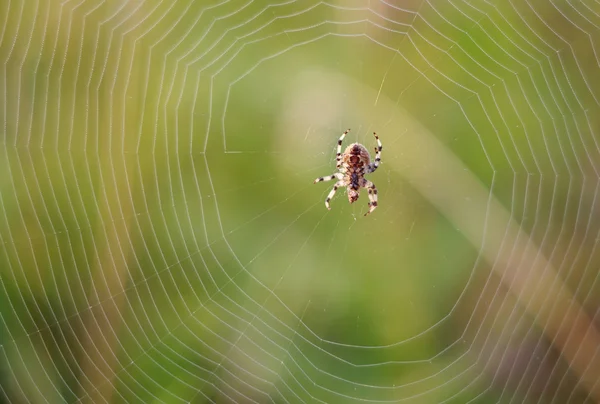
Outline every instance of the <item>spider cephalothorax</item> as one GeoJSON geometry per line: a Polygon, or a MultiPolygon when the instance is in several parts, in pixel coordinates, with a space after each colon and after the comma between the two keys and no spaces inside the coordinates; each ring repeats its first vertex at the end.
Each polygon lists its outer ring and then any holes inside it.
{"type": "Polygon", "coordinates": [[[373,132],[379,146],[375,148],[376,154],[374,163],[370,163],[370,156],[366,148],[362,145],[358,143],[354,143],[348,146],[342,154],[341,149],[343,139],[350,130],[349,128],[341,136],[338,141],[336,160],[336,168],[340,171],[330,176],[317,178],[314,182],[329,181],[335,178],[338,180],[329,194],[325,202],[327,209],[330,209],[330,201],[339,187],[346,186],[348,197],[350,203],[354,203],[358,198],[360,188],[367,188],[369,193],[369,209],[365,216],[372,212],[377,206],[377,190],[375,186],[372,182],[365,179],[364,175],[374,172],[380,165],[382,145],[376,133],[373,132]]]}

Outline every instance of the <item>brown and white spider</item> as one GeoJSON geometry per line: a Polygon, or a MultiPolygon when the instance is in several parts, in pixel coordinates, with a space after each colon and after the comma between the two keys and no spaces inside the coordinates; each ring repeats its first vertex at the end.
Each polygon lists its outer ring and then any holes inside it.
{"type": "Polygon", "coordinates": [[[372,182],[365,179],[363,175],[372,173],[380,166],[382,145],[377,134],[373,132],[379,146],[375,148],[375,161],[370,164],[370,156],[367,150],[362,144],[354,143],[348,146],[342,155],[341,148],[343,139],[350,130],[349,128],[341,136],[338,141],[336,160],[336,168],[340,171],[329,176],[317,178],[314,182],[329,181],[335,178],[338,180],[327,197],[325,202],[326,208],[330,210],[330,202],[338,188],[346,186],[349,203],[353,203],[359,198],[359,188],[367,188],[369,196],[369,209],[365,216],[371,213],[377,206],[377,190],[375,186],[372,182]]]}

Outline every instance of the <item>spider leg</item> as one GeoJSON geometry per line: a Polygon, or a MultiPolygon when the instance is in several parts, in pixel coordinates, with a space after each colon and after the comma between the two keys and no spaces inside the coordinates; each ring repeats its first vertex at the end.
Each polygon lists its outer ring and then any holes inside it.
{"type": "Polygon", "coordinates": [[[379,167],[381,160],[382,143],[379,139],[378,135],[374,132],[373,133],[377,141],[378,145],[375,149],[375,153],[376,153],[374,162],[368,165],[367,169],[367,173],[371,173],[373,172],[379,167]]]}
{"type": "Polygon", "coordinates": [[[341,149],[343,140],[346,135],[350,130],[351,129],[347,129],[340,137],[338,140],[337,152],[336,157],[336,168],[340,168],[342,160],[341,154],[341,149]]]}
{"type": "Polygon", "coordinates": [[[338,178],[336,179],[341,180],[343,176],[343,174],[341,173],[336,173],[331,175],[323,177],[320,177],[314,180],[314,183],[322,182],[327,181],[333,180],[334,178],[338,178]]]}
{"type": "Polygon", "coordinates": [[[331,199],[332,199],[336,192],[339,187],[343,186],[343,181],[337,181],[333,188],[328,195],[325,202],[325,205],[329,211],[331,209],[329,203],[331,199]]]}
{"type": "Polygon", "coordinates": [[[377,199],[377,192],[378,192],[375,186],[371,181],[367,181],[365,184],[365,188],[369,189],[368,190],[369,204],[368,202],[369,209],[367,213],[366,212],[364,216],[366,216],[375,210],[378,205],[377,199]]]}

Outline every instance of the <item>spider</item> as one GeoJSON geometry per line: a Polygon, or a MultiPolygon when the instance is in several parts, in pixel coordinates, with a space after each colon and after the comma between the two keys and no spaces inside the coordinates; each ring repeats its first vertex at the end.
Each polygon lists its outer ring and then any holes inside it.
{"type": "Polygon", "coordinates": [[[365,179],[363,175],[372,173],[380,166],[382,145],[377,134],[373,132],[379,146],[375,148],[375,161],[370,164],[370,156],[367,150],[362,144],[354,143],[348,146],[342,155],[341,150],[343,139],[350,130],[349,128],[340,137],[338,141],[336,160],[336,168],[340,171],[329,176],[317,178],[314,183],[325,181],[329,181],[335,178],[338,180],[325,200],[325,206],[330,210],[330,202],[338,188],[343,186],[347,187],[347,193],[349,201],[352,205],[359,197],[359,188],[368,188],[369,200],[369,209],[365,215],[366,216],[375,210],[377,206],[377,190],[375,186],[372,182],[365,179]]]}

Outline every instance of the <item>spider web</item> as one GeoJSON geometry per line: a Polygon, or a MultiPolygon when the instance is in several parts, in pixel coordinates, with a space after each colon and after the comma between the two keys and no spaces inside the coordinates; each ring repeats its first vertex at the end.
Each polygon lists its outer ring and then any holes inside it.
{"type": "Polygon", "coordinates": [[[597,131],[600,18],[600,3],[594,0],[508,1],[415,0],[397,1],[178,1],[8,0],[0,4],[0,38],[2,150],[0,185],[0,400],[11,402],[233,402],[588,403],[600,400],[598,244],[600,227],[597,202],[600,159],[597,131]],[[375,130],[383,142],[382,166],[369,177],[379,189],[379,207],[368,218],[366,194],[351,206],[340,188],[328,212],[323,203],[334,182],[312,184],[314,178],[334,173],[336,140],[345,128],[352,128],[344,143],[360,142],[373,151],[375,130]]]}

